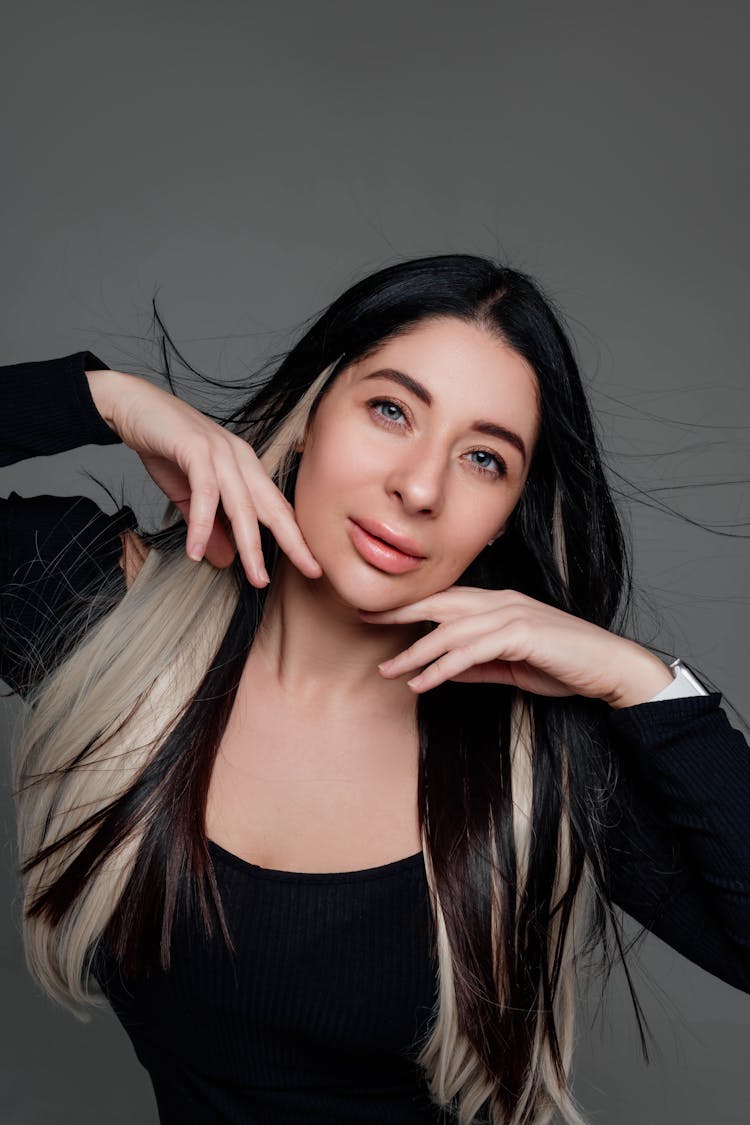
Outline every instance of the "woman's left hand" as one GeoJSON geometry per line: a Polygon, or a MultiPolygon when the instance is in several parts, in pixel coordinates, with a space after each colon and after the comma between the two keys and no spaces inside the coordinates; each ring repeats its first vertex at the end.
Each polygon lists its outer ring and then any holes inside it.
{"type": "Polygon", "coordinates": [[[672,681],[672,673],[658,657],[635,642],[513,590],[489,590],[465,586],[454,586],[410,604],[383,612],[359,611],[363,620],[382,625],[432,621],[439,625],[391,660],[378,666],[384,676],[393,678],[420,668],[424,670],[407,682],[414,692],[424,692],[447,680],[509,684],[529,692],[549,696],[581,695],[601,699],[616,709],[647,701],[672,681]]]}

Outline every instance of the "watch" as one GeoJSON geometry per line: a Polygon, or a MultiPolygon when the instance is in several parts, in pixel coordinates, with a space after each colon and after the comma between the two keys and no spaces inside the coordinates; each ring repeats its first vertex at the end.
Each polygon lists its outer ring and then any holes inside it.
{"type": "Polygon", "coordinates": [[[709,691],[688,667],[678,658],[671,662],[669,666],[673,673],[674,678],[671,684],[663,689],[648,702],[680,697],[708,695],[709,691]]]}

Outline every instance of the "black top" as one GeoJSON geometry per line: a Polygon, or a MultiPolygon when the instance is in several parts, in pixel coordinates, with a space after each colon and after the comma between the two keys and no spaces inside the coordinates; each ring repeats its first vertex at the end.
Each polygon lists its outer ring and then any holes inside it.
{"type": "MultiPolygon", "coordinates": [[[[114,963],[101,958],[96,973],[152,1080],[163,1125],[255,1123],[266,1125],[441,1122],[442,1116],[429,1103],[414,1057],[437,994],[436,966],[430,955],[427,885],[421,853],[368,870],[326,874],[281,872],[250,864],[210,841],[210,852],[237,953],[232,961],[219,932],[209,943],[183,923],[176,922],[172,968],[146,981],[122,981],[114,963]]],[[[622,755],[622,784],[632,795],[633,813],[607,829],[614,902],[702,968],[750,993],[750,751],[743,735],[729,724],[717,693],[610,710],[605,717],[622,755]]],[[[138,525],[127,505],[108,516],[88,498],[43,495],[24,499],[14,492],[0,502],[0,676],[20,695],[28,691],[34,639],[63,616],[72,599],[95,574],[119,573],[120,530],[138,525]]],[[[89,444],[114,444],[120,440],[95,410],[84,371],[108,366],[88,351],[61,359],[0,367],[0,465],[89,444]]]]}

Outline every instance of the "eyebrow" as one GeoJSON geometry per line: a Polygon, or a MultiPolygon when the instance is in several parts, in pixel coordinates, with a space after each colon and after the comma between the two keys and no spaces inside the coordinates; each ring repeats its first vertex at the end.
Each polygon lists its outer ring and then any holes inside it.
{"type": "MultiPolygon", "coordinates": [[[[433,400],[432,396],[425,386],[406,373],[392,368],[384,368],[370,373],[363,378],[362,382],[379,377],[384,378],[401,385],[428,406],[432,405],[433,400]]],[[[508,428],[487,420],[477,420],[471,426],[472,430],[506,442],[515,447],[521,455],[525,467],[527,459],[527,454],[524,442],[520,435],[508,428]]]]}

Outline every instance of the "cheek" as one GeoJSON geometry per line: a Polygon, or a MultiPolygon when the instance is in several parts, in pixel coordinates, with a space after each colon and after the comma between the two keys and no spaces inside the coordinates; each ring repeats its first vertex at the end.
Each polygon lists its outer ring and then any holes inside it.
{"type": "Polygon", "coordinates": [[[489,540],[496,535],[500,526],[504,521],[504,511],[499,511],[496,505],[472,505],[463,503],[451,521],[451,533],[446,544],[447,554],[458,564],[468,565],[488,544],[489,540]]]}
{"type": "Polygon", "coordinates": [[[455,533],[445,547],[443,563],[454,575],[454,579],[468,567],[487,545],[494,532],[490,530],[478,534],[477,523],[473,522],[470,526],[464,526],[455,529],[455,533]]]}
{"type": "Polygon", "coordinates": [[[339,438],[335,443],[318,442],[305,449],[298,470],[293,503],[296,518],[304,537],[313,549],[313,540],[320,550],[331,533],[331,519],[349,514],[355,499],[358,475],[361,471],[361,463],[357,457],[356,445],[339,438]],[[321,543],[321,536],[325,529],[325,537],[321,543]]]}
{"type": "Polygon", "coordinates": [[[346,482],[350,460],[350,456],[347,450],[341,446],[334,454],[315,448],[304,451],[298,472],[295,493],[295,507],[308,509],[320,508],[327,504],[346,482]]]}
{"type": "Polygon", "coordinates": [[[308,441],[299,467],[295,497],[295,507],[308,509],[336,506],[337,500],[347,511],[357,488],[376,479],[383,468],[382,453],[378,450],[370,451],[361,429],[334,418],[317,428],[314,439],[308,441]]]}
{"type": "Polygon", "coordinates": [[[319,489],[315,482],[315,477],[311,470],[311,466],[305,454],[299,467],[294,493],[293,504],[296,519],[306,539],[314,531],[316,510],[318,513],[321,507],[319,489]]]}
{"type": "Polygon", "coordinates": [[[450,523],[452,533],[443,540],[443,556],[446,566],[459,575],[489,546],[489,541],[498,538],[520,500],[521,489],[517,488],[511,493],[505,491],[500,501],[494,498],[485,503],[475,499],[474,503],[467,502],[465,497],[454,509],[450,523]]]}

